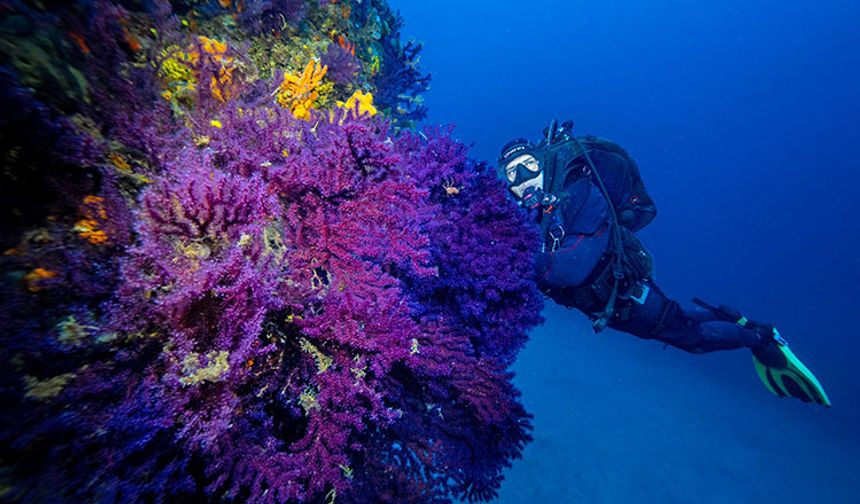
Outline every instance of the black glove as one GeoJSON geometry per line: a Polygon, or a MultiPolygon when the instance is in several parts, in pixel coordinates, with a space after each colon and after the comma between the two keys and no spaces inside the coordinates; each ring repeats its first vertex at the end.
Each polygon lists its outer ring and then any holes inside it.
{"type": "Polygon", "coordinates": [[[557,197],[538,188],[534,187],[529,187],[524,192],[522,196],[522,205],[529,209],[533,209],[543,207],[550,207],[558,201],[557,197]]]}

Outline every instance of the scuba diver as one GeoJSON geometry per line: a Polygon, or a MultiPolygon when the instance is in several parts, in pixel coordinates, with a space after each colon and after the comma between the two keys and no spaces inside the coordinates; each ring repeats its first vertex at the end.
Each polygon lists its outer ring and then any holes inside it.
{"type": "Polygon", "coordinates": [[[746,347],[752,351],[755,370],[766,388],[775,395],[831,406],[827,394],[814,375],[790,350],[788,344],[773,325],[753,321],[726,305],[714,306],[694,297],[692,308],[684,308],[664,294],[654,281],[652,257],[634,234],[655,219],[656,209],[643,184],[637,164],[620,146],[605,139],[591,136],[575,138],[570,121],[559,125],[553,120],[538,145],[519,137],[503,146],[498,161],[498,173],[515,199],[532,214],[540,228],[542,244],[535,261],[536,279],[541,290],[558,304],[580,310],[591,319],[596,333],[608,327],[647,339],[654,339],[692,353],[702,353],[746,347]]]}

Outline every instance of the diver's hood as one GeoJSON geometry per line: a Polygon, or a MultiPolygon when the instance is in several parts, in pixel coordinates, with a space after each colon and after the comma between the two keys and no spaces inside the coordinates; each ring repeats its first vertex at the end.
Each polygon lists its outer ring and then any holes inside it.
{"type": "Polygon", "coordinates": [[[517,138],[508,142],[501,150],[497,163],[497,175],[509,184],[505,171],[506,167],[509,162],[517,157],[527,154],[531,154],[537,158],[534,145],[528,140],[524,138],[517,138]]]}

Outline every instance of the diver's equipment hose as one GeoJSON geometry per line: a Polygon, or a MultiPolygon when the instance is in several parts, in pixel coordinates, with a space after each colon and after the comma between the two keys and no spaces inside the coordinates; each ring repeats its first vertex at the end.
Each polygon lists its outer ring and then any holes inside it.
{"type": "Polygon", "coordinates": [[[551,146],[555,138],[556,127],[557,125],[557,120],[553,119],[550,124],[548,130],[546,134],[546,145],[551,146]]]}
{"type": "MultiPolygon", "coordinates": [[[[596,333],[603,330],[614,313],[616,299],[617,301],[619,284],[624,275],[622,262],[624,257],[624,252],[619,220],[609,193],[597,169],[590,156],[577,138],[572,133],[570,137],[576,144],[582,153],[587,162],[594,177],[608,205],[610,216],[610,222],[613,233],[613,239],[615,251],[613,261],[613,285],[609,299],[604,310],[593,323],[593,327],[596,333]]],[[[551,125],[553,130],[556,122],[554,119],[551,125]]]]}

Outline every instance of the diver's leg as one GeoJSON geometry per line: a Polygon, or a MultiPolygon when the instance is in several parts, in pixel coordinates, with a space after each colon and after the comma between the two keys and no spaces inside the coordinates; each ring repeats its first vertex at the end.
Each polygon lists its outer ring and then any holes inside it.
{"type": "Polygon", "coordinates": [[[609,323],[610,327],[642,337],[655,339],[692,353],[702,353],[747,347],[752,350],[756,372],[764,385],[772,393],[780,397],[792,397],[830,407],[830,401],[823,387],[815,376],[796,356],[773,326],[749,321],[734,310],[726,311],[722,308],[711,310],[700,308],[682,309],[678,303],[666,297],[655,284],[649,283],[650,292],[642,305],[628,299],[618,304],[618,309],[609,323]],[[716,311],[724,310],[722,315],[716,311]]]}
{"type": "Polygon", "coordinates": [[[610,327],[644,338],[654,339],[692,353],[703,353],[741,348],[759,348],[766,343],[758,333],[741,327],[734,323],[718,319],[714,314],[699,308],[682,309],[677,302],[666,297],[656,284],[648,282],[649,292],[643,305],[630,300],[623,300],[609,324],[610,327]]]}

